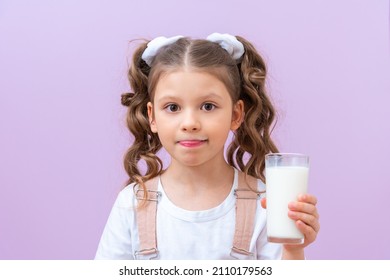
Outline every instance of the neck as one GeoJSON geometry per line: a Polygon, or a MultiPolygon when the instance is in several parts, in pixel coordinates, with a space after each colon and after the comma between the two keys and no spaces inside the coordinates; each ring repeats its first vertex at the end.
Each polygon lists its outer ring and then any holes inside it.
{"type": "Polygon", "coordinates": [[[198,166],[185,166],[178,164],[173,160],[172,160],[171,164],[164,173],[163,177],[164,175],[170,181],[174,181],[178,185],[185,186],[189,189],[194,188],[197,190],[204,188],[210,189],[211,188],[220,186],[231,182],[234,175],[233,168],[226,163],[224,159],[223,158],[219,165],[214,162],[213,164],[206,164],[198,166]]]}
{"type": "Polygon", "coordinates": [[[233,168],[226,163],[224,159],[221,159],[224,161],[219,164],[208,164],[200,166],[185,166],[178,164],[173,160],[167,170],[162,174],[161,178],[165,193],[175,205],[184,209],[196,211],[209,209],[218,205],[228,196],[233,182],[234,174],[233,168]]]}

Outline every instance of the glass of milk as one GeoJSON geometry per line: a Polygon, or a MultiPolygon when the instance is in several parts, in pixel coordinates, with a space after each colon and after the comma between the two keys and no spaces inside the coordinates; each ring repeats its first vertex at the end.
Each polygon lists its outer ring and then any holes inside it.
{"type": "Polygon", "coordinates": [[[304,241],[304,236],[297,228],[294,221],[288,217],[288,204],[293,201],[297,200],[299,194],[303,194],[307,192],[308,184],[309,162],[309,157],[302,154],[272,153],[266,155],[265,161],[266,169],[266,186],[267,208],[267,237],[269,242],[289,244],[302,244],[304,241]]]}

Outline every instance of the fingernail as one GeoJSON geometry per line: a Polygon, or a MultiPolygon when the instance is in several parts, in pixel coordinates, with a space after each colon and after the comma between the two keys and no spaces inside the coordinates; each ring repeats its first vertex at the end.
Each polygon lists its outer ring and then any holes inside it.
{"type": "Polygon", "coordinates": [[[288,213],[289,218],[290,217],[295,217],[296,216],[295,213],[296,212],[290,211],[288,213]]]}
{"type": "Polygon", "coordinates": [[[296,202],[290,202],[288,205],[289,208],[295,208],[297,204],[296,202]]]}

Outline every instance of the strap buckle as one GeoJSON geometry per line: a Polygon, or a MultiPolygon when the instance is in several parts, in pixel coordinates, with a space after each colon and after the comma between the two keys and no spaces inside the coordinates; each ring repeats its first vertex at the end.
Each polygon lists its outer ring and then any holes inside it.
{"type": "Polygon", "coordinates": [[[234,246],[231,249],[230,256],[235,259],[250,259],[254,259],[254,253],[251,252],[244,249],[238,248],[234,246]],[[243,258],[242,257],[242,255],[247,256],[243,258]]]}
{"type": "Polygon", "coordinates": [[[139,259],[139,256],[153,255],[148,259],[150,260],[157,259],[159,256],[159,250],[158,252],[157,248],[150,248],[148,249],[144,249],[137,251],[134,252],[134,259],[137,260],[139,259]]]}
{"type": "MultiPolygon", "coordinates": [[[[158,202],[160,196],[162,195],[160,191],[151,190],[147,189],[146,191],[148,192],[148,196],[146,200],[149,201],[153,201],[158,202]]],[[[143,197],[144,190],[139,188],[135,191],[135,195],[137,199],[138,200],[145,200],[144,195],[143,197]],[[140,192],[142,192],[142,195],[139,195],[140,192]]]]}
{"type": "Polygon", "coordinates": [[[259,200],[261,196],[261,194],[265,193],[265,191],[261,192],[257,192],[247,189],[235,189],[234,191],[234,195],[235,195],[237,199],[252,199],[259,200]],[[240,192],[240,194],[237,193],[240,192]]]}

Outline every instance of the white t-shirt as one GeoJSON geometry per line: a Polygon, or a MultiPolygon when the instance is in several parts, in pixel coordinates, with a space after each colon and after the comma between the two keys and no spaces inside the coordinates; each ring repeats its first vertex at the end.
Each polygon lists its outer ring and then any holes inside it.
{"type": "MultiPolygon", "coordinates": [[[[235,170],[233,186],[227,198],[219,205],[214,208],[202,211],[191,211],[180,208],[173,204],[166,195],[159,179],[158,189],[161,193],[157,207],[156,229],[157,233],[158,259],[172,259],[176,260],[195,259],[205,260],[220,259],[235,259],[231,255],[235,226],[235,200],[234,191],[237,187],[239,173],[235,170]]],[[[133,190],[134,184],[130,184],[119,193],[111,212],[101,238],[95,259],[134,259],[134,253],[139,250],[139,241],[135,210],[137,203],[133,190]]],[[[266,229],[266,210],[261,207],[260,202],[257,208],[254,232],[250,245],[250,250],[253,254],[255,259],[280,259],[282,251],[281,245],[267,242],[266,229]]],[[[264,184],[258,179],[258,190],[264,190],[264,184]]]]}

